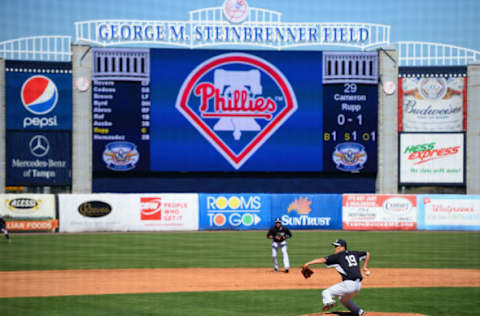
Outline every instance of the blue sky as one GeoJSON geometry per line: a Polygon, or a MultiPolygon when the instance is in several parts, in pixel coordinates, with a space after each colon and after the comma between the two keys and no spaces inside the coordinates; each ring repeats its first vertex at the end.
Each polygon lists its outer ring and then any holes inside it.
{"type": "MultiPolygon", "coordinates": [[[[422,41],[443,43],[480,50],[480,41],[478,37],[480,26],[478,19],[480,15],[480,0],[460,0],[456,1],[438,0],[316,0],[247,0],[250,7],[264,8],[279,11],[284,22],[365,22],[391,25],[391,42],[402,41],[422,41]]],[[[0,0],[0,41],[22,37],[40,35],[74,35],[74,22],[93,19],[111,19],[188,20],[188,11],[208,7],[221,6],[224,0],[0,0]]]]}

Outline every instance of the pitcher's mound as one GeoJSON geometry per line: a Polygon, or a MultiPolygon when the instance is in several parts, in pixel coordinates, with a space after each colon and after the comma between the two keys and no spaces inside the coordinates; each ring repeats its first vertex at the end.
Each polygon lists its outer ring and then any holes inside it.
{"type": "MultiPolygon", "coordinates": [[[[367,316],[425,316],[424,314],[410,313],[399,313],[379,312],[367,312],[367,316]]],[[[354,316],[352,313],[348,312],[322,312],[318,313],[300,315],[301,316],[318,316],[322,315],[324,316],[329,315],[334,316],[332,315],[343,316],[354,316]]]]}

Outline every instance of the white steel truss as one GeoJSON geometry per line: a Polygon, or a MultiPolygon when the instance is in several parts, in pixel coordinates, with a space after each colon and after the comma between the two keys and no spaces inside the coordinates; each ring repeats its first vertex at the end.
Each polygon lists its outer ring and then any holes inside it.
{"type": "Polygon", "coordinates": [[[24,37],[0,42],[0,57],[11,60],[28,60],[51,61],[70,61],[71,57],[71,36],[55,35],[49,36],[42,36],[24,37]]]}
{"type": "Polygon", "coordinates": [[[407,41],[395,42],[394,44],[397,48],[399,57],[399,62],[400,66],[443,66],[466,65],[473,62],[480,62],[480,51],[452,45],[429,42],[407,41]]]}

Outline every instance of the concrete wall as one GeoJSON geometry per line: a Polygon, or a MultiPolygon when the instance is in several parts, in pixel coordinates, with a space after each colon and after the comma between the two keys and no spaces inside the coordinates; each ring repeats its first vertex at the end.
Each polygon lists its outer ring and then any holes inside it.
{"type": "Polygon", "coordinates": [[[466,151],[467,158],[466,161],[466,176],[467,194],[480,194],[480,162],[477,160],[480,156],[480,64],[474,64],[467,67],[468,80],[467,93],[467,116],[466,151]]]}
{"type": "Polygon", "coordinates": [[[378,170],[376,184],[376,193],[397,193],[398,189],[398,126],[397,122],[398,112],[398,54],[395,50],[382,50],[379,50],[379,82],[378,93],[379,97],[378,122],[378,170]],[[384,92],[384,84],[393,82],[396,88],[393,94],[388,94],[384,92]]]}
{"type": "Polygon", "coordinates": [[[73,120],[72,143],[72,193],[92,193],[92,163],[91,159],[92,153],[92,122],[91,118],[92,108],[91,102],[92,98],[91,78],[92,58],[91,48],[88,46],[72,45],[73,92],[73,120]],[[81,91],[77,84],[79,79],[84,80],[89,83],[89,88],[85,91],[81,91]]]}

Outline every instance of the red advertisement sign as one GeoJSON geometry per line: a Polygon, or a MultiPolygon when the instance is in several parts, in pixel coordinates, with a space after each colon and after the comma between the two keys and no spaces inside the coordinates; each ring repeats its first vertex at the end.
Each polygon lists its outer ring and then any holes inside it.
{"type": "Polygon", "coordinates": [[[140,198],[141,208],[141,220],[161,220],[162,218],[162,210],[161,212],[162,201],[160,197],[142,197],[140,198]]]}
{"type": "Polygon", "coordinates": [[[54,231],[58,226],[58,220],[48,220],[44,221],[6,221],[6,226],[7,230],[12,231],[54,231]]]}

